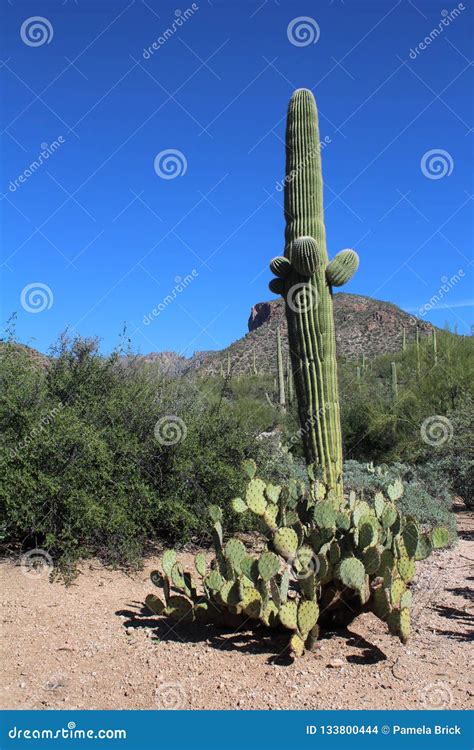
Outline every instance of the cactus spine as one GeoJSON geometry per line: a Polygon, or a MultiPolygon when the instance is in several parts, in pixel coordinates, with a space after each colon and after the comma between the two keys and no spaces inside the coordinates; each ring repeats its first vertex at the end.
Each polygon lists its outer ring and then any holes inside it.
{"type": "Polygon", "coordinates": [[[396,401],[398,400],[398,387],[397,370],[397,366],[395,362],[391,362],[391,374],[392,390],[393,400],[396,401]]]}
{"type": "Polygon", "coordinates": [[[292,96],[288,109],[286,135],[285,230],[285,256],[272,261],[270,268],[279,278],[270,282],[272,290],[284,295],[292,366],[307,465],[319,464],[327,492],[332,492],[335,497],[342,498],[342,448],[337,377],[332,296],[332,286],[338,286],[348,281],[358,266],[358,256],[353,250],[343,250],[329,264],[326,243],[323,209],[323,187],[319,141],[318,113],[313,95],[309,90],[299,89],[292,96]]]}
{"type": "Polygon", "coordinates": [[[277,354],[277,362],[278,384],[278,398],[279,406],[282,411],[285,411],[286,406],[285,393],[285,386],[284,377],[283,360],[282,351],[281,336],[280,327],[278,327],[276,332],[277,354]]]}

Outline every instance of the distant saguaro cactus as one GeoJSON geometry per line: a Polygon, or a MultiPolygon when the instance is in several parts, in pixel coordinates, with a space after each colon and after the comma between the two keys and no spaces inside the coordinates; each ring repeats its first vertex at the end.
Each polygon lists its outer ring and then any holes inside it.
{"type": "Polygon", "coordinates": [[[283,365],[283,361],[280,326],[279,328],[278,326],[276,334],[277,354],[277,363],[278,385],[278,400],[279,406],[282,411],[285,411],[286,407],[285,390],[285,383],[283,365]]]}

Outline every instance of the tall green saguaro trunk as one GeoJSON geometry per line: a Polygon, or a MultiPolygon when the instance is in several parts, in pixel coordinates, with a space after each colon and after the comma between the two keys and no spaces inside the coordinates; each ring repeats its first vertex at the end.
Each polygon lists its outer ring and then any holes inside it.
{"type": "Polygon", "coordinates": [[[271,290],[284,295],[291,360],[297,398],[301,432],[307,464],[320,467],[326,492],[337,498],[342,498],[342,447],[336,361],[336,346],[333,313],[332,288],[346,283],[357,269],[359,256],[352,250],[342,250],[329,264],[323,210],[323,188],[317,108],[312,92],[301,88],[293,94],[288,109],[286,133],[286,171],[284,204],[286,224],[285,237],[285,255],[271,261],[270,268],[278,278],[269,283],[271,290]]]}

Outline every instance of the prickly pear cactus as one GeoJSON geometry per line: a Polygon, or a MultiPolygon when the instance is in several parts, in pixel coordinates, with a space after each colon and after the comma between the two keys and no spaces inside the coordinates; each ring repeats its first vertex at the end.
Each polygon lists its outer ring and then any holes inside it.
{"type": "Polygon", "coordinates": [[[345,626],[362,611],[371,611],[387,624],[388,630],[406,643],[410,632],[411,583],[415,573],[415,561],[427,557],[433,550],[450,542],[448,530],[440,527],[428,534],[423,532],[412,518],[403,516],[396,504],[403,495],[403,485],[399,480],[388,486],[386,496],[378,491],[373,498],[360,498],[353,492],[346,498],[315,499],[326,490],[316,482],[316,491],[300,482],[291,481],[285,488],[270,484],[257,477],[255,462],[246,461],[244,471],[248,482],[244,500],[236,497],[232,505],[235,512],[252,516],[261,527],[266,546],[259,554],[250,552],[241,540],[233,537],[223,542],[222,512],[216,505],[209,508],[216,555],[209,560],[201,551],[195,555],[193,571],[184,570],[173,550],[166,551],[162,558],[162,572],[154,571],[151,576],[152,582],[162,590],[162,597],[150,594],[144,603],[152,613],[182,623],[195,622],[233,628],[249,628],[258,625],[288,633],[288,649],[295,658],[314,648],[321,628],[345,626]]]}
{"type": "Polygon", "coordinates": [[[293,94],[288,109],[286,135],[285,215],[286,220],[285,255],[271,260],[270,269],[277,277],[270,282],[270,290],[284,297],[294,381],[307,463],[320,465],[327,490],[342,499],[342,452],[332,299],[332,288],[345,284],[354,274],[358,265],[358,255],[352,250],[343,250],[329,263],[327,254],[323,209],[323,187],[320,152],[318,118],[315,100],[310,90],[300,89],[293,94]]]}

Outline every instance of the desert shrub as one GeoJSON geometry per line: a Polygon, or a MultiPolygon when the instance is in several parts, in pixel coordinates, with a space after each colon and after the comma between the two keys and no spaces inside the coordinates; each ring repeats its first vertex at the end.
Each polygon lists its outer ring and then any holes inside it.
{"type": "Polygon", "coordinates": [[[3,345],[0,358],[0,423],[2,429],[0,459],[0,496],[3,543],[5,549],[43,548],[51,554],[58,565],[69,569],[79,557],[98,555],[110,564],[138,565],[148,540],[166,539],[181,543],[204,531],[203,512],[209,502],[218,501],[224,506],[241,490],[242,480],[239,468],[252,436],[225,402],[208,403],[195,385],[186,381],[168,381],[128,358],[125,368],[120,350],[102,358],[96,341],[61,338],[48,365],[37,362],[11,342],[3,345]],[[173,440],[173,417],[183,419],[183,439],[173,440]],[[162,424],[163,434],[156,434],[157,423],[162,424]]]}
{"type": "Polygon", "coordinates": [[[388,465],[384,464],[378,467],[353,461],[349,461],[344,464],[344,476],[345,486],[348,491],[362,492],[367,500],[372,500],[376,492],[387,492],[389,486],[397,479],[401,479],[404,484],[404,492],[398,503],[405,515],[414,517],[421,525],[431,528],[438,526],[448,526],[455,534],[456,528],[455,516],[452,512],[453,497],[450,491],[450,481],[436,464],[427,464],[419,466],[414,466],[398,463],[388,465]]]}

